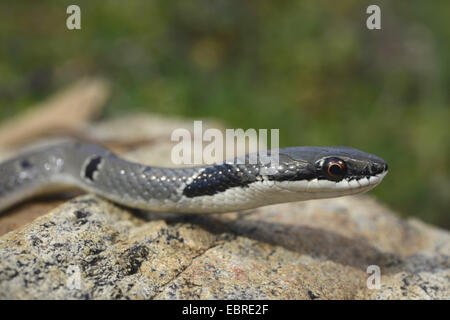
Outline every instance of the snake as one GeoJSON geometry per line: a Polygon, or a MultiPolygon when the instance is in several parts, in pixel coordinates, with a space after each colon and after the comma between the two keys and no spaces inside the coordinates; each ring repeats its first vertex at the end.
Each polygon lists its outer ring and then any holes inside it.
{"type": "Polygon", "coordinates": [[[345,196],[366,192],[378,185],[388,172],[388,165],[382,158],[350,147],[313,147],[309,146],[282,148],[278,149],[278,162],[276,166],[257,157],[255,161],[244,161],[250,159],[249,154],[243,157],[212,164],[183,167],[162,167],[150,166],[126,160],[99,144],[73,139],[22,152],[0,164],[0,212],[28,199],[46,193],[75,187],[127,207],[160,212],[189,213],[219,213],[245,210],[279,203],[345,196]]]}

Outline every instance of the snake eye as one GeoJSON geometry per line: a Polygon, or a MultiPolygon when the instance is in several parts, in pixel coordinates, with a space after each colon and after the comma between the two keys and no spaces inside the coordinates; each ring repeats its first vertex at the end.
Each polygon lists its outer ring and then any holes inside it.
{"type": "Polygon", "coordinates": [[[331,180],[338,181],[342,179],[345,175],[347,170],[346,171],[346,167],[345,162],[338,158],[330,158],[325,161],[323,165],[323,169],[326,174],[331,180]]]}

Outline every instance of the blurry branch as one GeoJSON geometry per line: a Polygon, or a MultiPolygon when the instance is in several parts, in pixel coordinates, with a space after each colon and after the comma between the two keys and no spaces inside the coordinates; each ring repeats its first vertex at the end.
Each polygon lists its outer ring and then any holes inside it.
{"type": "Polygon", "coordinates": [[[106,80],[97,78],[86,78],[79,81],[73,85],[55,94],[46,100],[32,107],[29,111],[12,118],[3,123],[0,127],[0,146],[7,147],[22,145],[41,136],[56,134],[60,132],[71,132],[76,133],[85,126],[87,122],[98,116],[110,93],[110,88],[109,84],[106,80]]]}

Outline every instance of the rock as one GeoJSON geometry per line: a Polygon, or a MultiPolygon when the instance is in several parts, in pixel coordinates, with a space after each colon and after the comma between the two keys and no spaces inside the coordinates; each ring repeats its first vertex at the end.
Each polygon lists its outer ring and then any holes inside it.
{"type": "Polygon", "coordinates": [[[0,297],[4,299],[354,299],[450,299],[449,233],[424,224],[416,220],[402,220],[368,196],[362,196],[276,205],[238,213],[207,215],[190,215],[151,213],[126,209],[92,195],[84,195],[65,203],[21,229],[12,231],[0,238],[0,297]],[[381,271],[381,288],[373,290],[367,288],[368,265],[377,265],[381,271]]]}
{"type": "MultiPolygon", "coordinates": [[[[0,298],[7,299],[450,299],[450,233],[425,224],[415,219],[404,220],[369,196],[360,196],[274,205],[238,213],[207,215],[190,215],[151,213],[124,208],[92,195],[83,195],[65,203],[62,199],[42,199],[30,201],[0,215],[0,298]],[[378,288],[370,289],[367,284],[371,280],[374,266],[379,268],[381,278],[378,288]]],[[[173,145],[169,139],[174,128],[187,127],[191,130],[192,122],[183,120],[140,115],[84,126],[84,133],[102,141],[131,160],[156,165],[167,165],[173,145]]],[[[0,158],[5,158],[17,152],[14,147],[0,147],[0,158]]]]}

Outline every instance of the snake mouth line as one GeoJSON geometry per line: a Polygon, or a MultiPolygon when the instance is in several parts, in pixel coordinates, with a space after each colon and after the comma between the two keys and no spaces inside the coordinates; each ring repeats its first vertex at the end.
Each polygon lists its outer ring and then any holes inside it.
{"type": "Polygon", "coordinates": [[[351,179],[345,178],[338,182],[327,180],[321,180],[316,178],[311,180],[293,181],[285,181],[278,184],[278,187],[284,190],[292,192],[316,193],[325,192],[336,192],[338,195],[341,191],[342,194],[350,192],[349,194],[363,192],[372,189],[380,183],[388,172],[387,170],[383,172],[375,175],[368,178],[366,177],[358,179],[351,179]]]}

